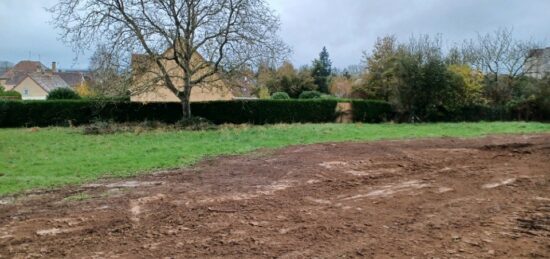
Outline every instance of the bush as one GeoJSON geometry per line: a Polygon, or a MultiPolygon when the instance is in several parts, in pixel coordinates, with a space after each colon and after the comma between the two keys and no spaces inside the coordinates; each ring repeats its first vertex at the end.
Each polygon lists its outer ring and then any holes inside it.
{"type": "Polygon", "coordinates": [[[353,117],[354,121],[359,122],[376,123],[385,121],[389,120],[393,118],[393,111],[392,106],[388,103],[383,101],[371,100],[353,100],[352,103],[353,117]]]}
{"type": "Polygon", "coordinates": [[[271,98],[274,100],[286,100],[291,99],[289,95],[285,92],[276,92],[272,94],[271,98]]]}
{"type": "Polygon", "coordinates": [[[83,126],[83,134],[88,135],[96,135],[111,134],[115,133],[115,131],[110,122],[100,121],[98,121],[91,124],[83,126]]]}
{"type": "Polygon", "coordinates": [[[185,119],[181,119],[183,120],[176,122],[176,126],[184,130],[196,131],[209,130],[213,130],[217,129],[216,125],[215,125],[210,121],[204,118],[200,117],[191,117],[193,118],[185,119]]]}
{"type": "Polygon", "coordinates": [[[0,100],[4,99],[7,100],[21,100],[22,98],[21,94],[19,92],[12,90],[8,91],[0,91],[0,100]]]}
{"type": "Polygon", "coordinates": [[[58,88],[53,90],[48,94],[47,99],[48,100],[77,100],[82,98],[76,93],[76,92],[69,88],[58,88]]]}
{"type": "Polygon", "coordinates": [[[299,99],[317,99],[322,97],[324,95],[320,92],[316,91],[305,91],[300,94],[299,99]]]}

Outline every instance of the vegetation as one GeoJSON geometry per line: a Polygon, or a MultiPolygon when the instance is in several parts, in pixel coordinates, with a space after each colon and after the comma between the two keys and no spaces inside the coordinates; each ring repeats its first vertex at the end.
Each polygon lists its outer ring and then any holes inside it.
{"type": "Polygon", "coordinates": [[[78,93],[69,88],[58,88],[53,90],[47,95],[47,100],[77,100],[82,98],[78,95],[78,93]]]}
{"type": "Polygon", "coordinates": [[[275,71],[269,72],[269,70],[263,72],[270,74],[263,75],[270,78],[265,82],[265,87],[273,93],[282,92],[293,98],[298,98],[300,94],[304,91],[308,91],[317,89],[318,87],[315,83],[313,78],[307,68],[303,68],[299,70],[296,70],[293,65],[288,62],[284,62],[282,66],[275,71]]]}
{"type": "Polygon", "coordinates": [[[272,94],[271,98],[274,100],[287,100],[291,99],[289,95],[285,92],[276,92],[272,94]]]}
{"type": "Polygon", "coordinates": [[[332,62],[330,59],[329,54],[326,48],[327,47],[323,47],[318,59],[313,60],[312,74],[315,83],[318,87],[319,91],[323,93],[329,93],[330,78],[332,74],[332,62]]]}
{"type": "MultiPolygon", "coordinates": [[[[167,123],[173,123],[182,120],[181,105],[177,103],[141,103],[99,100],[56,100],[58,101],[6,102],[0,102],[0,127],[45,126],[59,126],[88,124],[95,121],[132,122],[157,121],[167,123]]],[[[249,101],[223,101],[199,103],[193,103],[194,114],[207,119],[217,124],[233,123],[238,124],[246,123],[257,124],[290,123],[297,122],[308,123],[332,122],[335,117],[336,100],[251,100],[249,101]]]]}
{"type": "MultiPolygon", "coordinates": [[[[139,59],[144,62],[139,67],[143,75],[142,80],[136,80],[132,86],[133,93],[146,92],[159,85],[164,86],[180,100],[182,109],[182,117],[192,118],[190,101],[192,89],[198,85],[211,83],[234,71],[263,60],[273,60],[284,59],[289,50],[277,34],[279,30],[279,18],[265,1],[255,1],[183,0],[159,1],[155,0],[123,1],[84,0],[80,1],[66,0],[58,0],[56,5],[48,10],[53,14],[54,25],[64,34],[62,38],[78,52],[98,44],[112,56],[125,56],[139,59]],[[135,56],[131,54],[143,52],[143,56],[135,56]]],[[[108,78],[110,69],[104,70],[95,67],[93,71],[103,71],[108,78]]],[[[107,62],[106,68],[113,67],[107,62]]],[[[125,64],[131,64],[128,59],[125,64]]]]}
{"type": "Polygon", "coordinates": [[[299,99],[317,99],[322,97],[324,95],[320,92],[316,91],[305,91],[300,94],[299,99]]]}
{"type": "Polygon", "coordinates": [[[390,120],[394,114],[393,110],[390,104],[386,102],[382,101],[354,100],[356,101],[352,101],[353,119],[357,121],[372,123],[377,123],[390,120]]]}
{"type": "MultiPolygon", "coordinates": [[[[425,35],[411,38],[409,42],[399,43],[395,37],[387,36],[377,40],[372,54],[365,54],[364,62],[366,67],[362,82],[356,89],[365,98],[389,101],[407,121],[436,121],[448,114],[478,106],[486,106],[496,109],[503,107],[518,107],[519,103],[529,102],[530,98],[535,100],[545,86],[545,82],[528,78],[524,75],[529,51],[537,46],[528,42],[513,41],[511,31],[503,29],[487,35],[480,35],[477,40],[469,42],[459,47],[455,46],[445,53],[441,37],[432,37],[425,35]]],[[[531,101],[529,105],[523,105],[521,113],[534,115],[545,109],[542,102],[531,101]]]]}
{"type": "Polygon", "coordinates": [[[149,131],[138,134],[126,133],[107,135],[80,135],[80,129],[64,128],[24,129],[0,129],[0,196],[36,188],[45,188],[69,184],[76,184],[107,176],[124,177],[152,170],[185,167],[207,157],[229,154],[241,154],[263,148],[279,148],[290,145],[340,141],[367,141],[385,139],[421,138],[446,136],[453,137],[475,137],[489,134],[550,132],[550,125],[539,123],[462,123],[458,124],[381,124],[377,125],[359,124],[302,124],[289,125],[224,127],[214,131],[149,131]]]}
{"type": "Polygon", "coordinates": [[[1,84],[0,85],[0,100],[4,99],[13,100],[21,100],[22,98],[21,94],[18,92],[12,90],[8,91],[5,91],[5,87],[1,84]]]}

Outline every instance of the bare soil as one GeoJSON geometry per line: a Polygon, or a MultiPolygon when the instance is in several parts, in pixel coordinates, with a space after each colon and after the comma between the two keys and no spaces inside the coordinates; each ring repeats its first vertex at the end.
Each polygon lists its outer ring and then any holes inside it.
{"type": "Polygon", "coordinates": [[[111,179],[85,185],[0,199],[0,258],[66,257],[73,258],[162,258],[219,257],[246,258],[254,257],[309,258],[363,257],[368,258],[406,257],[429,258],[550,258],[550,135],[493,136],[481,139],[439,139],[361,143],[343,143],[297,146],[275,151],[263,150],[250,155],[227,157],[207,160],[190,169],[156,173],[124,180],[111,179]]]}

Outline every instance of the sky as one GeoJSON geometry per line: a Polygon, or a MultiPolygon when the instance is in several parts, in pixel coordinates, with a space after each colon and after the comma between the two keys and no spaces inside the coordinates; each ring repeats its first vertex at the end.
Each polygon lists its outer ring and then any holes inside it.
{"type": "MultiPolygon", "coordinates": [[[[479,33],[487,33],[502,27],[513,28],[515,35],[518,39],[531,39],[550,47],[550,0],[335,0],[267,0],[281,18],[282,28],[280,34],[282,38],[293,50],[291,61],[298,66],[310,64],[313,59],[317,57],[323,46],[327,47],[334,65],[340,68],[359,64],[363,51],[371,51],[376,38],[386,35],[395,35],[400,41],[406,41],[411,35],[426,34],[442,34],[445,43],[450,44],[474,37],[479,33]]],[[[9,61],[13,63],[26,59],[39,60],[47,66],[53,61],[58,62],[58,66],[65,69],[86,69],[90,59],[85,55],[77,57],[72,50],[59,39],[59,33],[50,23],[50,14],[43,9],[55,4],[56,0],[0,0],[0,61],[9,61]]]]}

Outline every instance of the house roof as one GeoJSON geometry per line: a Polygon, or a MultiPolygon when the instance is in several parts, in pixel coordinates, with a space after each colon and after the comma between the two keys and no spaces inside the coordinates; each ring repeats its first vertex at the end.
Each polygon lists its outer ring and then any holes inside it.
{"type": "Polygon", "coordinates": [[[25,60],[27,61],[22,61],[18,63],[12,68],[8,70],[2,75],[0,77],[9,79],[5,84],[12,85],[16,85],[26,78],[28,74],[32,73],[48,71],[48,68],[38,61],[31,61],[25,60]]]}
{"type": "Polygon", "coordinates": [[[82,72],[59,72],[54,74],[57,75],[62,79],[69,85],[74,87],[86,81],[85,76],[82,72]]]}
{"type": "Polygon", "coordinates": [[[70,85],[58,75],[57,74],[45,73],[33,73],[28,75],[28,76],[47,92],[60,88],[70,88],[70,85]]]}
{"type": "Polygon", "coordinates": [[[537,58],[541,57],[546,53],[550,53],[550,47],[542,49],[534,49],[530,50],[529,55],[528,55],[531,59],[531,57],[535,57],[537,58]]]}

